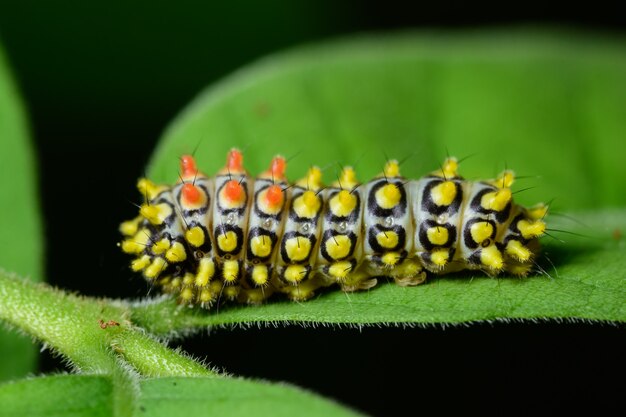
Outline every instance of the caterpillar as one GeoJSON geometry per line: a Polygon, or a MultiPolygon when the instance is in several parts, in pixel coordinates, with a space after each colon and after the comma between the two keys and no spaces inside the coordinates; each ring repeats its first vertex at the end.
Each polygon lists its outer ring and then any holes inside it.
{"type": "Polygon", "coordinates": [[[120,230],[125,238],[119,245],[123,251],[134,256],[130,267],[165,292],[175,294],[180,303],[208,308],[220,298],[246,303],[260,303],[274,293],[282,293],[294,301],[310,299],[317,289],[336,284],[344,291],[364,290],[376,286],[378,277],[389,277],[402,286],[418,285],[425,281],[427,272],[442,274],[464,270],[480,270],[491,276],[504,272],[521,277],[528,276],[540,247],[538,238],[545,233],[548,206],[541,203],[529,209],[513,203],[511,187],[515,178],[512,170],[505,170],[494,180],[468,181],[459,176],[457,158],[447,157],[439,169],[418,180],[408,180],[401,176],[399,162],[388,160],[382,172],[369,182],[360,184],[352,167],[344,167],[335,182],[325,188],[320,167],[311,167],[303,178],[290,185],[285,177],[286,159],[274,156],[268,169],[254,179],[244,169],[242,152],[233,148],[227,155],[226,165],[212,178],[199,171],[192,155],[181,156],[181,176],[174,186],[156,184],[146,178],[140,178],[136,186],[145,199],[136,218],[121,223],[120,230]]]}

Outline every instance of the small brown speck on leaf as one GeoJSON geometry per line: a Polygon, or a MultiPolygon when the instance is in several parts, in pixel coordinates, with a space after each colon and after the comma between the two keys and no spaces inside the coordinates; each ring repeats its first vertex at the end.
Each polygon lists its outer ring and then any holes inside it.
{"type": "Polygon", "coordinates": [[[101,319],[97,321],[101,329],[105,329],[112,326],[118,326],[121,324],[113,320],[110,320],[106,322],[103,320],[101,319]]]}

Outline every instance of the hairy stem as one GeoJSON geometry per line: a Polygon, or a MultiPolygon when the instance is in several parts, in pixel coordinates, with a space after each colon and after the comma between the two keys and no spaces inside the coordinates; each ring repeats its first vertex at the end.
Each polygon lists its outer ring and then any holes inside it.
{"type": "Polygon", "coordinates": [[[71,295],[43,284],[36,284],[19,278],[0,269],[0,319],[41,341],[60,353],[80,371],[112,374],[116,375],[124,368],[132,369],[146,376],[205,376],[214,373],[186,356],[168,348],[147,335],[144,330],[136,327],[129,320],[128,308],[125,304],[71,295]]]}

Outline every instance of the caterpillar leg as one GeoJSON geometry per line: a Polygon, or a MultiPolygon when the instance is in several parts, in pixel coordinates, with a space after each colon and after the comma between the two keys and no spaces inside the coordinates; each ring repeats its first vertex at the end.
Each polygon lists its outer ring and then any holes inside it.
{"type": "Polygon", "coordinates": [[[280,291],[286,294],[288,298],[294,301],[303,301],[307,300],[311,298],[315,295],[315,290],[319,288],[324,285],[321,279],[316,276],[301,282],[296,285],[285,287],[280,291]]]}
{"type": "Polygon", "coordinates": [[[370,278],[370,275],[365,271],[361,269],[356,271],[349,274],[341,281],[339,283],[343,292],[352,292],[356,291],[367,290],[376,286],[377,284],[377,278],[370,278]]]}
{"type": "Polygon", "coordinates": [[[423,283],[426,279],[426,273],[420,262],[416,259],[409,259],[404,260],[401,264],[397,266],[391,271],[390,275],[398,286],[415,286],[423,283]]]}
{"type": "Polygon", "coordinates": [[[237,297],[238,302],[242,303],[253,304],[260,304],[268,298],[274,291],[272,287],[268,285],[264,287],[247,289],[243,287],[237,297]]]}
{"type": "Polygon", "coordinates": [[[369,279],[372,275],[368,273],[365,268],[357,266],[356,260],[352,259],[353,260],[335,262],[322,268],[322,279],[330,285],[334,284],[338,284],[344,292],[351,292],[370,289],[377,284],[377,280],[374,278],[369,279]]]}

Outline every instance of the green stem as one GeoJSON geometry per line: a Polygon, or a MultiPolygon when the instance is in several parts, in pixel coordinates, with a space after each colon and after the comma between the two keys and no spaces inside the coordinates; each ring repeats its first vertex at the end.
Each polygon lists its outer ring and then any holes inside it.
{"type": "Polygon", "coordinates": [[[0,269],[0,319],[14,326],[45,343],[68,359],[80,371],[112,374],[116,376],[125,366],[124,361],[141,374],[147,376],[189,376],[210,375],[214,373],[202,365],[154,340],[130,322],[127,305],[109,301],[71,295],[42,284],[36,284],[19,278],[0,269]]]}
{"type": "Polygon", "coordinates": [[[110,319],[121,324],[124,320],[124,311],[120,308],[110,306],[103,302],[83,299],[51,288],[45,285],[32,283],[0,270],[0,318],[43,342],[69,359],[75,367],[84,372],[109,372],[117,366],[114,356],[110,353],[105,334],[108,330],[100,328],[99,319],[107,323],[110,319]]]}
{"type": "Polygon", "coordinates": [[[166,347],[151,338],[136,331],[128,331],[116,338],[113,345],[114,350],[117,352],[137,370],[144,376],[151,377],[176,376],[205,376],[214,375],[214,373],[199,363],[181,354],[166,347]]]}

